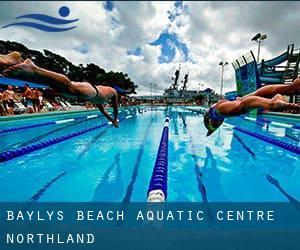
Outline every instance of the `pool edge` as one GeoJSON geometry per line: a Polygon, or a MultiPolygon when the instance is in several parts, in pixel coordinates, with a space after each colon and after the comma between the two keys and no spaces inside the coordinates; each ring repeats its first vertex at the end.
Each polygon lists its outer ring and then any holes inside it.
{"type": "Polygon", "coordinates": [[[99,110],[97,109],[82,109],[78,110],[74,110],[60,111],[55,111],[42,113],[26,114],[10,116],[6,116],[0,117],[0,122],[9,121],[15,121],[27,119],[37,118],[44,117],[57,116],[69,114],[75,114],[89,112],[96,112],[99,110]]]}

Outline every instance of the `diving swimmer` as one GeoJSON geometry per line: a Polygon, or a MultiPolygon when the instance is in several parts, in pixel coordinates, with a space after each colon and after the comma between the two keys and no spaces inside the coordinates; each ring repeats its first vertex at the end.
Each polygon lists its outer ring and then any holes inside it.
{"type": "Polygon", "coordinates": [[[102,114],[116,127],[118,127],[118,94],[127,94],[131,92],[129,91],[123,90],[118,87],[111,87],[100,85],[95,85],[91,83],[87,82],[78,82],[72,81],[65,75],[58,73],[39,67],[35,64],[29,59],[14,63],[3,71],[3,76],[8,76],[15,72],[22,74],[26,74],[27,73],[32,74],[50,79],[50,81],[41,82],[40,84],[43,84],[55,89],[59,90],[63,95],[69,98],[79,98],[92,103],[96,105],[102,114]],[[105,109],[104,104],[110,100],[112,101],[113,111],[113,118],[105,109]]]}
{"type": "Polygon", "coordinates": [[[233,101],[221,100],[211,106],[208,111],[204,115],[204,124],[208,131],[207,136],[211,135],[215,130],[220,127],[226,117],[237,116],[248,112],[249,110],[257,108],[261,108],[273,111],[281,111],[288,110],[294,113],[298,113],[300,110],[300,105],[289,103],[285,101],[283,95],[292,95],[300,92],[300,78],[296,78],[292,84],[284,84],[270,85],[262,87],[258,89],[254,92],[233,101]]]}

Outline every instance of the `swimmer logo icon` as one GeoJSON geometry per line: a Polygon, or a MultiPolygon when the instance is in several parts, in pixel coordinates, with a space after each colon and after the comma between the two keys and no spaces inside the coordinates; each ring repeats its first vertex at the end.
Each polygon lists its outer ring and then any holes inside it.
{"type": "Polygon", "coordinates": [[[47,32],[62,32],[70,30],[75,28],[78,26],[65,27],[65,25],[77,22],[79,19],[66,20],[65,17],[69,16],[70,12],[69,8],[65,6],[61,6],[58,12],[61,18],[53,17],[48,15],[36,13],[22,15],[15,18],[17,19],[21,19],[23,21],[9,24],[6,25],[1,28],[3,29],[15,26],[19,26],[28,27],[39,30],[47,32]]]}

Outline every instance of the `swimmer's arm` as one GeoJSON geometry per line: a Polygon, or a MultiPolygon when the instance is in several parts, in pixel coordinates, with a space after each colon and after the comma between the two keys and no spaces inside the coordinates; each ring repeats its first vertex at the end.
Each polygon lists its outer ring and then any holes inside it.
{"type": "Polygon", "coordinates": [[[114,121],[117,122],[118,114],[118,97],[116,92],[112,98],[112,102],[114,117],[114,121]]]}
{"type": "Polygon", "coordinates": [[[27,95],[29,91],[29,89],[25,89],[27,90],[23,93],[22,94],[23,97],[27,96],[27,95]]]}
{"type": "Polygon", "coordinates": [[[108,114],[103,105],[104,104],[98,104],[96,105],[99,110],[107,119],[113,123],[115,127],[117,127],[115,123],[116,123],[114,119],[108,114]]]}

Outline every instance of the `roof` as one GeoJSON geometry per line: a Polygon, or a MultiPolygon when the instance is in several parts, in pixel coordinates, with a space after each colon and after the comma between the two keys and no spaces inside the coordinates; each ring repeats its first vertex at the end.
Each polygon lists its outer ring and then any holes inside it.
{"type": "Polygon", "coordinates": [[[11,85],[17,87],[22,87],[26,84],[27,84],[32,88],[49,88],[45,85],[43,85],[34,83],[21,80],[14,79],[12,78],[0,77],[0,85],[11,85]]]}

